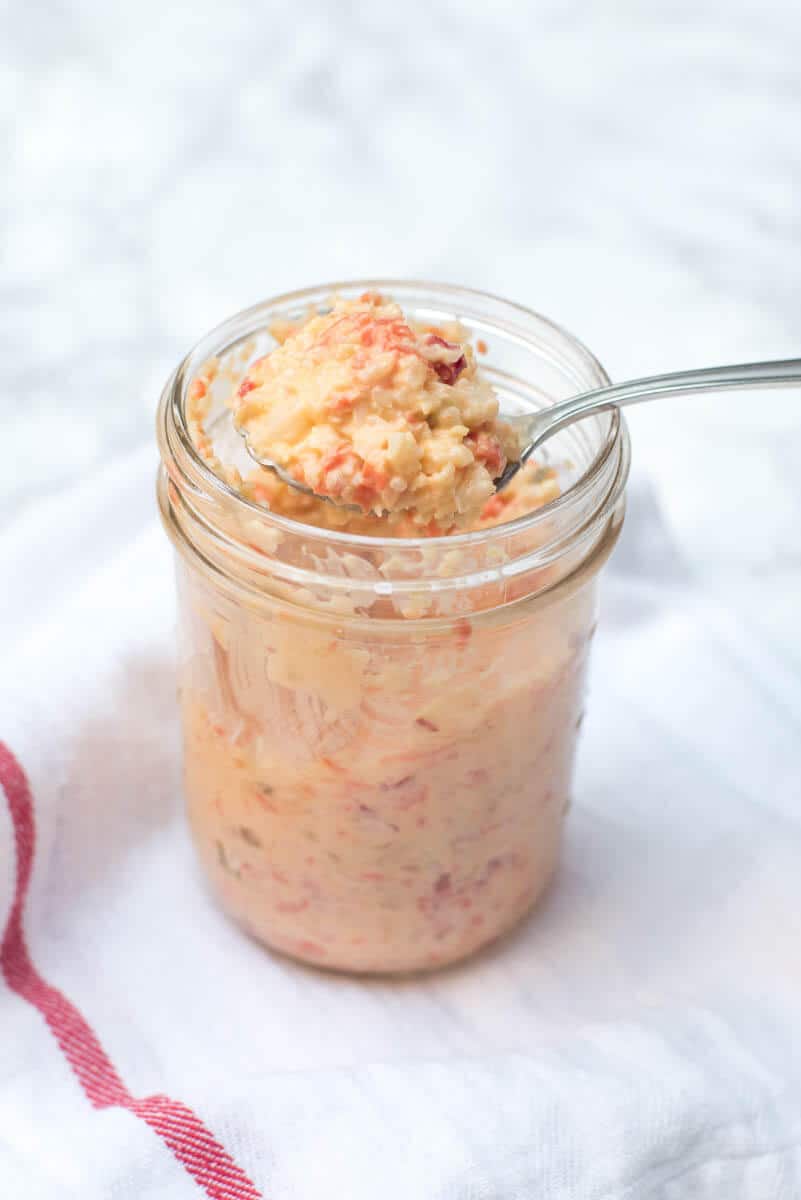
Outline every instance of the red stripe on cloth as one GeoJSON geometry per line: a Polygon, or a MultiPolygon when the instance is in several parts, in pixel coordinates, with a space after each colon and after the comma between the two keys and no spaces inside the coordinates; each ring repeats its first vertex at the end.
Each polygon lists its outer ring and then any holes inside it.
{"type": "Polygon", "coordinates": [[[9,987],[35,1007],[43,1016],[91,1104],[99,1109],[118,1105],[140,1118],[158,1135],[180,1163],[212,1200],[261,1200],[262,1195],[196,1115],[185,1105],[160,1094],[139,1099],[132,1096],[87,1021],[63,994],[44,980],[30,958],[23,931],[24,907],[34,859],[35,829],[32,795],[24,772],[11,751],[0,741],[0,782],[7,799],[14,831],[16,854],[16,877],[13,901],[0,947],[0,969],[9,987]]]}

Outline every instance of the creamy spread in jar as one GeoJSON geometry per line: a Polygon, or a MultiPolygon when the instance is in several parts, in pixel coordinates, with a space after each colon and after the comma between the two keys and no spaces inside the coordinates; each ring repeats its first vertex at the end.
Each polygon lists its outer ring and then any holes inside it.
{"type": "Polygon", "coordinates": [[[543,645],[531,648],[531,626],[494,630],[475,626],[467,616],[424,645],[341,639],[312,625],[262,630],[254,619],[195,592],[192,640],[202,652],[183,694],[189,817],[199,851],[226,909],[259,940],[306,961],[353,970],[400,971],[440,965],[461,958],[509,927],[534,903],[554,871],[568,797],[576,731],[581,718],[584,666],[595,614],[592,596],[581,594],[536,622],[543,645]]]}
{"type": "MultiPolygon", "coordinates": [[[[461,330],[408,322],[394,305],[370,294],[303,321],[271,326],[275,350],[208,362],[188,385],[187,424],[198,454],[255,509],[227,531],[249,547],[250,577],[264,594],[230,588],[191,563],[179,576],[183,652],[182,697],[188,814],[199,853],[224,907],[259,940],[299,959],[343,970],[389,972],[430,968],[462,958],[510,927],[532,906],[555,870],[582,705],[584,668],[595,621],[595,572],[542,562],[533,573],[515,569],[505,578],[494,532],[560,497],[559,473],[551,464],[528,463],[500,494],[477,445],[482,432],[505,445],[495,399],[461,330]],[[243,474],[220,459],[208,423],[213,390],[271,458],[280,458],[268,429],[283,428],[276,400],[294,380],[293,407],[305,414],[281,444],[299,475],[318,489],[326,456],[346,439],[376,471],[392,441],[386,430],[412,413],[442,413],[442,388],[455,393],[460,381],[443,382],[429,363],[456,364],[452,351],[440,359],[405,351],[394,359],[384,400],[371,388],[354,399],[350,332],[344,361],[315,350],[336,319],[360,329],[363,317],[386,319],[418,348],[430,334],[460,348],[467,377],[459,423],[426,421],[413,471],[403,476],[406,501],[387,513],[385,486],[355,495],[373,476],[361,465],[329,490],[364,509],[356,513],[289,488],[267,470],[251,467],[243,474]],[[426,472],[435,443],[451,470],[426,472]],[[464,540],[464,529],[488,535],[490,549],[464,540]],[[450,454],[467,439],[476,439],[467,459],[450,454]],[[295,583],[311,562],[320,582],[295,583]],[[297,524],[272,528],[271,513],[297,524]],[[357,540],[325,545],[328,534],[357,540]],[[258,408],[243,407],[262,388],[258,408]]],[[[526,537],[528,549],[560,532],[556,517],[526,537]]]]}

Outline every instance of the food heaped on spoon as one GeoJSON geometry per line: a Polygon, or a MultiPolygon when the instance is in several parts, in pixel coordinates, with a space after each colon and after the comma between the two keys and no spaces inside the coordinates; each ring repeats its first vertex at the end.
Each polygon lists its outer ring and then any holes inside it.
{"type": "Polygon", "coordinates": [[[494,492],[494,481],[520,452],[514,431],[498,417],[498,398],[478,367],[471,345],[452,341],[434,328],[420,329],[408,323],[398,305],[367,292],[357,300],[337,300],[330,312],[281,331],[285,339],[271,352],[254,362],[229,399],[236,427],[245,434],[254,457],[275,462],[318,495],[375,514],[406,514],[422,532],[432,525],[443,531],[475,521],[494,492]]]}

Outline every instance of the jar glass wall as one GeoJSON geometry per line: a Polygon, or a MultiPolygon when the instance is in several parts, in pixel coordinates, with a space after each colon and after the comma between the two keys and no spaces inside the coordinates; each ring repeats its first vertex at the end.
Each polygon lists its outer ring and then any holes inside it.
{"type": "Polygon", "coordinates": [[[164,391],[159,416],[161,513],[178,553],[180,667],[187,803],[196,848],[219,900],[248,931],[275,949],[323,966],[356,971],[393,972],[435,967],[468,955],[512,926],[536,901],[554,872],[569,795],[588,649],[595,625],[598,573],[620,532],[629,443],[619,413],[602,414],[564,431],[547,450],[563,481],[559,499],[514,522],[458,536],[414,540],[359,537],[300,524],[244,499],[201,458],[191,440],[185,403],[193,378],[209,356],[263,353],[269,322],[324,304],[331,292],[386,291],[414,318],[429,321],[457,318],[488,345],[485,368],[507,411],[542,404],[608,382],[600,365],[577,341],[542,318],[491,296],[438,285],[362,280],[278,298],[239,315],[208,336],[180,366],[164,391]]]}

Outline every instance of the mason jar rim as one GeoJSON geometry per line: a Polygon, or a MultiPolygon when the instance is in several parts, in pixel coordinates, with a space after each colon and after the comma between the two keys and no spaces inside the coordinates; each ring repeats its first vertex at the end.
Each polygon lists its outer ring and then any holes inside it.
{"type": "MultiPolygon", "coordinates": [[[[470,547],[490,543],[536,527],[578,502],[592,489],[614,449],[629,440],[624,419],[616,407],[606,414],[606,430],[589,462],[555,499],[511,521],[464,533],[416,537],[375,536],[332,530],[281,515],[245,497],[211,468],[194,445],[186,418],[185,400],[187,387],[199,365],[267,327],[268,314],[309,303],[341,292],[374,290],[386,293],[392,298],[417,288],[454,301],[454,316],[460,320],[458,297],[496,304],[502,309],[557,336],[597,376],[599,388],[611,382],[601,363],[585,344],[555,321],[530,308],[490,292],[447,283],[408,279],[367,278],[335,281],[289,291],[242,309],[211,329],[186,354],[166,384],[162,398],[159,438],[164,456],[164,438],[170,443],[168,424],[174,429],[185,457],[184,465],[213,493],[290,536],[312,536],[339,548],[404,550],[470,547]]],[[[524,330],[496,320],[495,327],[516,333],[519,341],[532,344],[524,330]]],[[[626,482],[624,472],[613,497],[605,496],[603,507],[611,509],[626,482]]]]}

